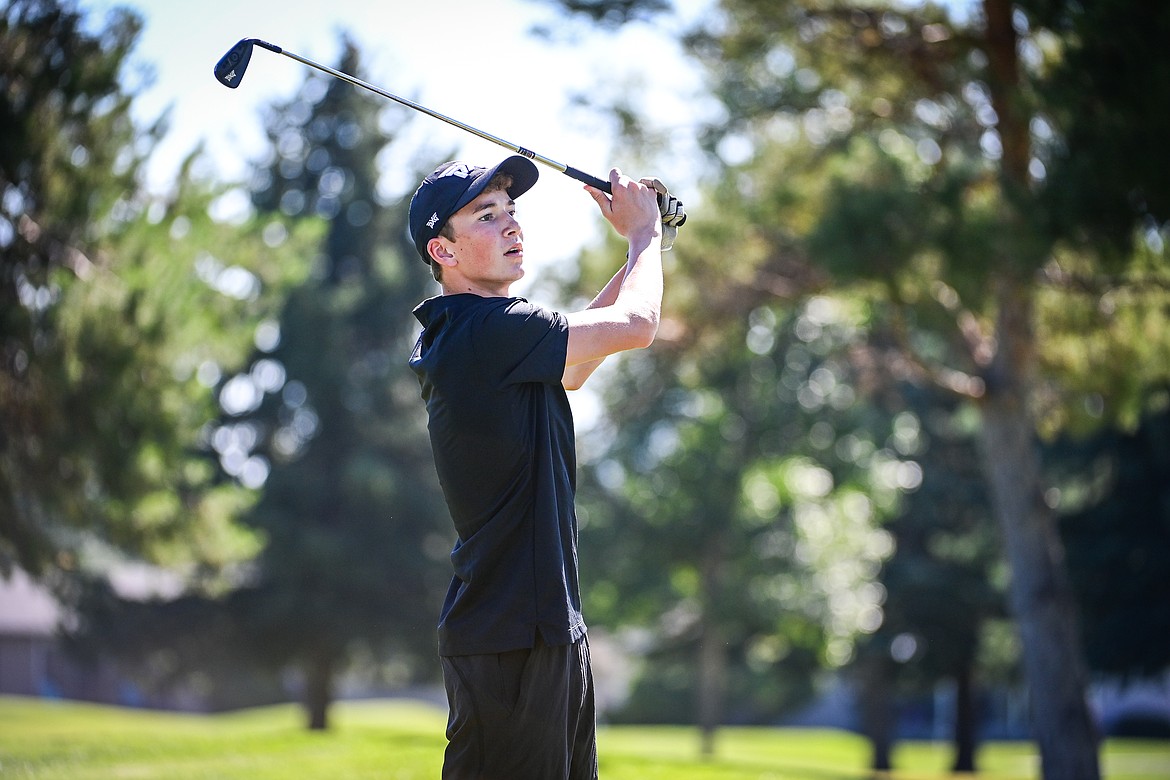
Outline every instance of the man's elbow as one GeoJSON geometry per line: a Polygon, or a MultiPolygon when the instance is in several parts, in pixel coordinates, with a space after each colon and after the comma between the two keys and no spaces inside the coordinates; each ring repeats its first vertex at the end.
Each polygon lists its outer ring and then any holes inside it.
{"type": "Polygon", "coordinates": [[[633,349],[649,347],[654,341],[658,332],[659,320],[659,311],[646,311],[636,312],[631,315],[629,332],[631,343],[629,348],[633,349]]]}

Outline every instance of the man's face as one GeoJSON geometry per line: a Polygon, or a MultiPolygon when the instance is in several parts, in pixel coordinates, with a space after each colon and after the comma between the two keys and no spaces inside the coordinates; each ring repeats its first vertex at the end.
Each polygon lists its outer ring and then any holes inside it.
{"type": "Polygon", "coordinates": [[[496,295],[507,295],[511,284],[523,277],[523,231],[515,216],[515,204],[505,190],[499,189],[483,193],[450,218],[449,225],[455,236],[455,240],[441,239],[455,261],[455,266],[445,266],[443,272],[444,282],[453,282],[453,286],[496,295]],[[457,275],[462,284],[456,284],[457,275]]]}

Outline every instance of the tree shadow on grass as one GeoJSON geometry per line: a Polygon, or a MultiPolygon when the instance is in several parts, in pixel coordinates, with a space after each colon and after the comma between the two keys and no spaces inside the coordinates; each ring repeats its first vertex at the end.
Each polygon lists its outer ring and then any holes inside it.
{"type": "Polygon", "coordinates": [[[789,761],[765,761],[753,759],[739,759],[725,756],[708,760],[676,761],[664,758],[648,758],[625,756],[603,756],[600,761],[603,777],[609,769],[622,777],[636,777],[642,780],[676,779],[697,780],[790,780],[883,780],[869,770],[847,770],[789,761]]]}

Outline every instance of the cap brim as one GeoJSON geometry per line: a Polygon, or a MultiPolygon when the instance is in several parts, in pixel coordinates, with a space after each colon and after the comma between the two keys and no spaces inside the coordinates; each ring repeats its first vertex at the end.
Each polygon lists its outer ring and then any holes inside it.
{"type": "Polygon", "coordinates": [[[503,173],[512,177],[512,184],[507,189],[508,195],[514,200],[529,190],[538,181],[539,171],[534,163],[526,157],[519,155],[514,155],[507,158],[494,167],[484,171],[465,192],[452,210],[452,215],[471,202],[483,192],[496,174],[503,173]]]}

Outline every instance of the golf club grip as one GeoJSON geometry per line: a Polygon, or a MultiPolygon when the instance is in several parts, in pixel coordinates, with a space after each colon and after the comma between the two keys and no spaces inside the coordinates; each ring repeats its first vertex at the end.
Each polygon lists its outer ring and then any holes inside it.
{"type": "Polygon", "coordinates": [[[608,194],[612,194],[611,184],[607,181],[605,181],[570,166],[565,166],[563,173],[583,183],[587,184],[608,194]]]}
{"type": "MultiPolygon", "coordinates": [[[[563,173],[573,178],[603,191],[608,194],[612,194],[612,188],[610,183],[599,179],[589,174],[583,172],[570,166],[564,166],[563,173]]],[[[665,215],[666,204],[670,198],[669,194],[663,193],[657,193],[657,200],[661,211],[665,215]]],[[[684,213],[679,221],[673,223],[678,226],[682,225],[686,218],[684,213]]]]}

